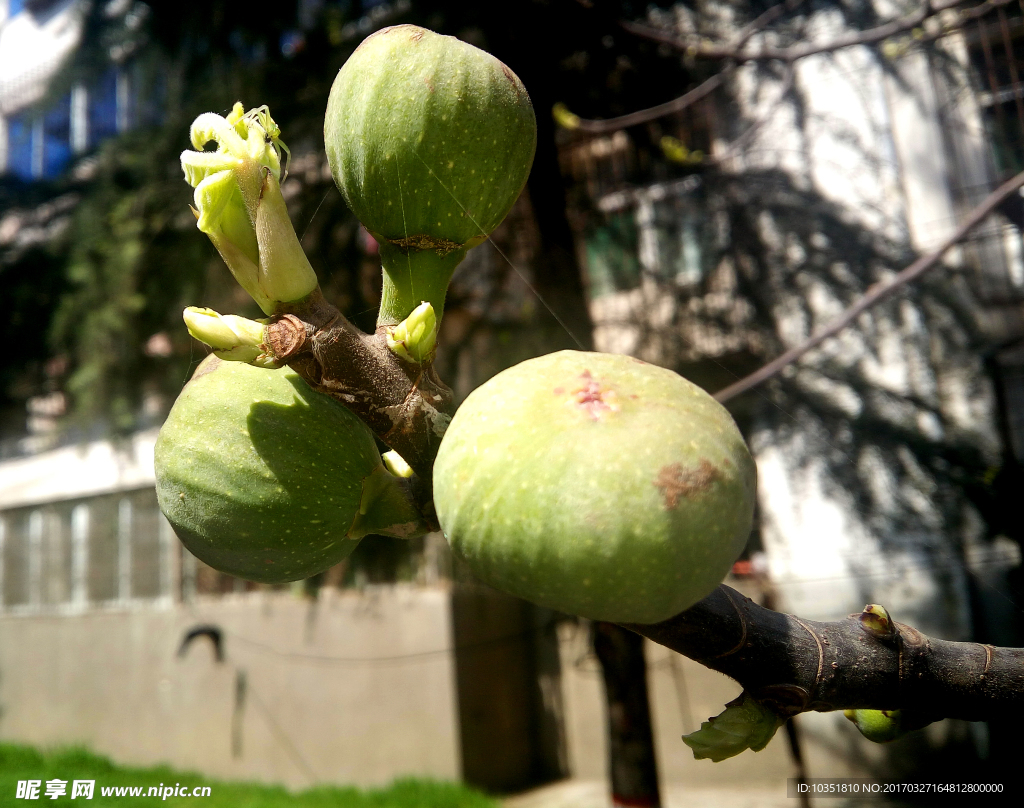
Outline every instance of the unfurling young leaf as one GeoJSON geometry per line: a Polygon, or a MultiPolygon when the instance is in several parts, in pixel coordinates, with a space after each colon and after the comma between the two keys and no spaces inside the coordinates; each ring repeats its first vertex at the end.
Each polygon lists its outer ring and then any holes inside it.
{"type": "Polygon", "coordinates": [[[718,762],[734,756],[748,749],[756,752],[764,748],[784,721],[777,714],[744,692],[740,697],[727,705],[724,712],[703,722],[699,730],[683,737],[683,741],[692,749],[695,759],[708,759],[718,762]]]}

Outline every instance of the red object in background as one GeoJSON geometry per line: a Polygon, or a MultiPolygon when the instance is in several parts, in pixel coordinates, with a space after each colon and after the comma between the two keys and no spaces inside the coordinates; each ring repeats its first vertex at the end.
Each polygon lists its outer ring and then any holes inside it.
{"type": "Polygon", "coordinates": [[[753,563],[749,560],[740,560],[735,562],[731,571],[733,575],[740,576],[750,576],[754,574],[753,563]]]}

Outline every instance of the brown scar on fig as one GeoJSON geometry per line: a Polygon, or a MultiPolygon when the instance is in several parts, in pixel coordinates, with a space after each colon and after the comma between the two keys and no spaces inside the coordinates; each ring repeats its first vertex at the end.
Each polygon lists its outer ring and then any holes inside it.
{"type": "Polygon", "coordinates": [[[720,470],[712,464],[705,458],[701,458],[697,468],[684,470],[681,464],[677,463],[664,466],[660,469],[654,485],[662,490],[666,509],[671,510],[676,507],[681,497],[691,497],[697,494],[706,492],[714,482],[722,476],[720,470]]]}
{"type": "Polygon", "coordinates": [[[465,246],[452,241],[423,234],[416,234],[405,238],[387,239],[388,242],[406,252],[410,250],[421,250],[434,249],[439,257],[443,257],[455,250],[465,246]]]}
{"type": "Polygon", "coordinates": [[[513,90],[518,98],[522,97],[525,91],[525,89],[517,79],[517,78],[510,68],[502,62],[499,62],[502,71],[506,79],[512,86],[513,90]]]}

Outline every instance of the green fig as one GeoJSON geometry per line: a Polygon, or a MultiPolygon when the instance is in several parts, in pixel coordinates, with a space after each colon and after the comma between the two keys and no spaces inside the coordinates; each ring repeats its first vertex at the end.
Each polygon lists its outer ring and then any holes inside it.
{"type": "Polygon", "coordinates": [[[471,394],[454,416],[440,447],[433,475],[436,512],[452,549],[483,582],[542,605],[597,620],[645,624],[666,620],[707,596],[723,579],[748,540],[754,504],[756,469],[741,435],[727,411],[704,391],[672,372],[626,356],[565,351],[526,361],[497,375],[471,394]]]}
{"type": "Polygon", "coordinates": [[[450,276],[469,248],[483,241],[505,217],[527,181],[536,145],[536,121],[528,93],[513,72],[493,56],[462,41],[412,25],[400,25],[380,30],[363,41],[342,67],[332,86],[325,121],[326,151],[334,178],[351,209],[378,242],[385,276],[379,324],[398,325],[420,302],[430,302],[440,319],[450,276]]]}
{"type": "Polygon", "coordinates": [[[907,732],[902,725],[901,710],[848,709],[844,711],[844,716],[856,725],[858,729],[864,737],[876,743],[889,743],[903,736],[907,732]]]}
{"type": "Polygon", "coordinates": [[[372,433],[353,413],[331,399],[313,390],[289,368],[270,370],[208,356],[181,394],[160,431],[155,450],[158,504],[182,542],[196,557],[218,570],[253,581],[277,583],[310,577],[345,558],[368,532],[410,537],[427,532],[420,516],[404,494],[403,484],[384,467],[372,433]]]}

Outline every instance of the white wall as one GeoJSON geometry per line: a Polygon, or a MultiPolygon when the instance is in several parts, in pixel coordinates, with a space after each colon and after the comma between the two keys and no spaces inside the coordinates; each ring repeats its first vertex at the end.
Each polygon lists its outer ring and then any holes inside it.
{"type": "Polygon", "coordinates": [[[77,0],[63,0],[56,9],[38,17],[30,13],[20,13],[9,19],[0,21],[0,114],[9,114],[37,102],[45,93],[48,82],[78,44],[81,34],[81,16],[82,4],[77,0]]]}
{"type": "Polygon", "coordinates": [[[109,609],[76,615],[0,617],[0,739],[43,746],[81,743],[124,764],[166,763],[219,778],[255,780],[305,788],[315,782],[375,785],[406,775],[458,779],[460,762],[449,596],[446,588],[370,587],[363,592],[324,590],[316,605],[287,593],[266,592],[207,599],[170,608],[109,609]],[[213,623],[224,629],[225,662],[216,663],[208,640],[196,640],[183,658],[176,655],[183,636],[192,625],[213,623]],[[236,678],[244,670],[248,689],[240,717],[235,716],[236,678]],[[233,754],[232,721],[240,722],[241,754],[233,754]]]}

